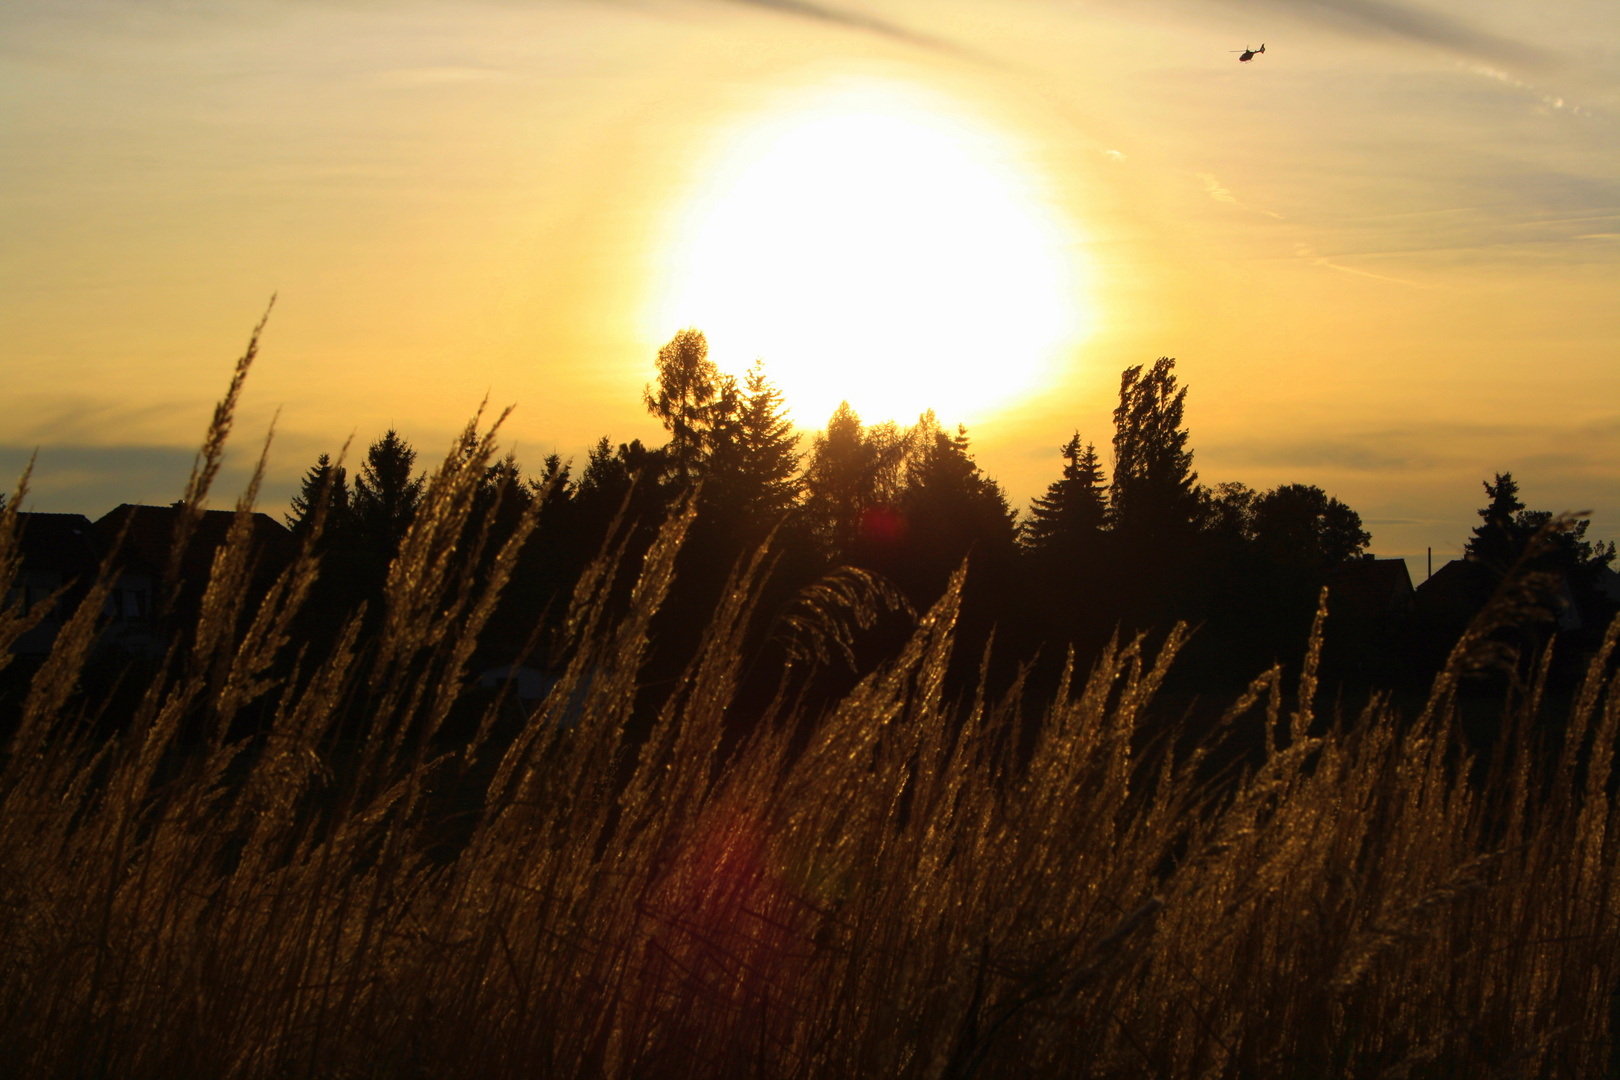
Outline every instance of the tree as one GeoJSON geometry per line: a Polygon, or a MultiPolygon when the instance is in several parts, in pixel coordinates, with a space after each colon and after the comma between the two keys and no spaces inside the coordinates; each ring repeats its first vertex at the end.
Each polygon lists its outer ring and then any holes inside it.
{"type": "Polygon", "coordinates": [[[1252,539],[1254,505],[1260,494],[1241,482],[1231,481],[1218,484],[1211,488],[1200,487],[1198,491],[1200,507],[1199,514],[1200,527],[1205,536],[1226,547],[1247,543],[1252,539]]]}
{"type": "Polygon", "coordinates": [[[1255,541],[1266,558],[1274,564],[1289,565],[1313,572],[1325,571],[1360,556],[1371,540],[1370,534],[1362,529],[1359,515],[1339,500],[1330,497],[1318,486],[1288,483],[1253,499],[1251,527],[1255,541]]]}
{"type": "Polygon", "coordinates": [[[999,484],[980,470],[970,452],[966,427],[959,425],[956,434],[947,436],[929,411],[920,420],[916,451],[907,464],[907,486],[900,503],[912,542],[913,554],[932,564],[938,587],[971,549],[983,555],[1011,553],[1017,538],[1016,516],[999,484]]]}
{"type": "Polygon", "coordinates": [[[1169,546],[1190,535],[1198,507],[1188,430],[1182,427],[1186,387],[1177,388],[1173,358],[1161,357],[1145,375],[1140,364],[1122,372],[1119,404],[1115,411],[1114,466],[1111,491],[1110,517],[1121,538],[1151,559],[1167,556],[1169,546]]]}
{"type": "Polygon", "coordinates": [[[353,505],[358,526],[363,537],[385,561],[391,561],[415,516],[424,486],[424,478],[412,476],[417,453],[409,444],[392,428],[370,446],[355,481],[353,505]]]}
{"type": "Polygon", "coordinates": [[[1606,602],[1597,595],[1596,585],[1602,570],[1616,558],[1616,544],[1588,541],[1586,536],[1591,520],[1567,518],[1557,522],[1550,511],[1529,511],[1519,497],[1519,486],[1510,473],[1502,473],[1483,485],[1490,502],[1477,512],[1482,521],[1464,549],[1469,559],[1488,568],[1495,575],[1502,575],[1528,551],[1538,534],[1542,534],[1540,552],[1532,561],[1530,569],[1563,576],[1585,618],[1598,623],[1607,622],[1606,602]]]}
{"type": "Polygon", "coordinates": [[[1090,443],[1082,444],[1077,430],[1071,440],[1058,450],[1065,463],[1061,479],[1050,484],[1045,494],[1032,500],[1029,518],[1022,524],[1021,537],[1027,549],[1038,556],[1069,559],[1076,557],[1090,545],[1105,524],[1107,510],[1107,486],[1095,446],[1090,443]]]}
{"type": "Polygon", "coordinates": [[[745,378],[744,389],[732,436],[734,446],[736,499],[742,512],[766,522],[776,522],[798,503],[801,488],[797,474],[802,456],[797,450],[799,436],[794,433],[780,390],[766,378],[761,362],[756,361],[745,378]]]}
{"type": "Polygon", "coordinates": [[[662,451],[667,478],[680,488],[691,486],[703,476],[704,468],[717,446],[729,444],[739,404],[739,392],[734,378],[723,376],[709,358],[705,334],[693,327],[678,332],[657,352],[657,392],[650,383],[644,390],[644,401],[649,413],[658,418],[672,438],[662,451]]]}
{"type": "Polygon", "coordinates": [[[643,473],[657,465],[657,453],[649,450],[638,440],[620,444],[615,450],[606,436],[602,436],[588,452],[586,468],[577,487],[576,498],[585,503],[600,503],[605,506],[611,504],[615,508],[630,490],[632,485],[643,473]]]}
{"type": "Polygon", "coordinates": [[[1489,501],[1488,505],[1476,512],[1483,522],[1473,530],[1472,537],[1464,548],[1468,558],[1498,570],[1506,570],[1523,552],[1535,530],[1524,519],[1525,505],[1518,497],[1518,485],[1510,472],[1495,474],[1495,483],[1482,482],[1489,501]]]}
{"type": "Polygon", "coordinates": [[[835,552],[847,552],[858,535],[862,515],[872,501],[876,462],[874,449],[866,440],[860,418],[846,401],[840,404],[828,421],[826,429],[814,437],[809,465],[805,471],[806,510],[813,530],[823,545],[835,552]]]}
{"type": "Polygon", "coordinates": [[[545,508],[550,509],[566,504],[572,495],[574,486],[570,478],[572,467],[570,462],[566,462],[555,452],[543,458],[543,470],[540,476],[528,480],[528,487],[535,498],[545,496],[545,508]]]}
{"type": "Polygon", "coordinates": [[[327,499],[327,515],[324,528],[328,537],[346,531],[352,514],[351,499],[345,468],[332,464],[329,454],[323,453],[306,473],[302,481],[300,493],[292,498],[285,521],[295,535],[302,537],[310,528],[316,511],[323,497],[327,499]]]}

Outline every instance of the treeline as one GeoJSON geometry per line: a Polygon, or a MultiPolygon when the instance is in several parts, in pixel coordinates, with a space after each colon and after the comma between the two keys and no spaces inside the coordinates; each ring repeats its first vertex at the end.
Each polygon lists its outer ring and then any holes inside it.
{"type": "MultiPolygon", "coordinates": [[[[865,625],[866,634],[838,632],[869,660],[900,638],[906,609],[926,609],[967,560],[957,674],[973,676],[992,631],[995,678],[1005,685],[1031,655],[1043,658],[1026,676],[1050,679],[1070,645],[1084,664],[1117,632],[1165,631],[1178,620],[1197,627],[1177,676],[1192,685],[1246,679],[1275,662],[1298,663],[1323,586],[1350,578],[1371,541],[1358,513],[1314,484],[1290,483],[1260,492],[1241,483],[1200,484],[1185,414],[1187,394],[1169,357],[1122,372],[1107,470],[1095,441],[1077,433],[1056,452],[1062,471],[1021,515],[975,460],[966,428],[945,429],[930,411],[912,425],[864,422],[846,402],[804,448],[779,392],[757,364],[741,381],[716,369],[701,331],[688,328],[660,349],[643,404],[669,434],[662,447],[600,439],[580,469],[552,454],[530,475],[511,456],[487,469],[467,543],[460,558],[488,561],[533,503],[540,516],[480,648],[487,662],[556,666],[551,636],[578,576],[604,546],[621,545],[634,560],[681,501],[695,498],[698,514],[680,558],[676,588],[662,614],[655,672],[672,678],[696,643],[687,627],[703,624],[732,568],[770,535],[777,555],[761,649],[800,649],[782,627],[806,628],[793,614],[813,597],[822,619],[865,625]]],[[[308,530],[325,499],[322,578],[309,613],[312,634],[334,633],[348,611],[381,601],[387,568],[417,511],[424,489],[413,446],[392,429],[370,446],[352,473],[325,454],[308,470],[286,520],[296,534],[308,530]]],[[[1324,664],[1328,677],[1364,685],[1427,681],[1471,612],[1424,610],[1395,597],[1334,604],[1324,664]]],[[[1490,502],[1469,545],[1471,603],[1482,606],[1494,582],[1531,548],[1552,514],[1525,510],[1510,473],[1486,485],[1490,502]]],[[[1552,535],[1536,565],[1560,578],[1585,627],[1601,628],[1613,610],[1595,586],[1615,547],[1585,540],[1586,521],[1552,535]]]]}

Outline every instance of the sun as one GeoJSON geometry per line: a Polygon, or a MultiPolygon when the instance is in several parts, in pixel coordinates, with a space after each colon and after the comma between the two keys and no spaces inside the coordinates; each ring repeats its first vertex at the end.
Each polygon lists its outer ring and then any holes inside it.
{"type": "Polygon", "coordinates": [[[931,407],[945,420],[975,422],[1040,388],[1092,327],[1079,242],[1073,226],[1039,197],[1036,180],[1005,139],[967,120],[961,110],[911,89],[883,86],[837,90],[748,126],[682,209],[655,321],[664,337],[687,325],[704,330],[720,369],[738,374],[759,356],[801,425],[818,426],[845,399],[868,421],[912,418],[931,407]]]}

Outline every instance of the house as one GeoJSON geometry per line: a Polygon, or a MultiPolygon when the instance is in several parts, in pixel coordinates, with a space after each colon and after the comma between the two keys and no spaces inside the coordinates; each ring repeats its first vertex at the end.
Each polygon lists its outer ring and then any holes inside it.
{"type": "Polygon", "coordinates": [[[1620,575],[1611,566],[1603,566],[1598,571],[1594,585],[1595,591],[1613,604],[1620,604],[1620,575]]]}
{"type": "Polygon", "coordinates": [[[42,655],[48,653],[75,601],[94,578],[104,553],[98,536],[87,516],[62,513],[17,513],[20,569],[5,597],[6,606],[18,605],[24,614],[34,613],[41,604],[50,604],[37,623],[12,644],[12,652],[23,655],[42,655]]]}
{"type": "Polygon", "coordinates": [[[1342,564],[1330,573],[1328,580],[1330,603],[1335,614],[1369,619],[1410,613],[1414,600],[1414,591],[1404,558],[1383,559],[1367,557],[1342,564]]]}
{"type": "MultiPolygon", "coordinates": [[[[182,507],[122,504],[96,521],[94,527],[106,545],[114,544],[122,533],[118,562],[127,572],[159,577],[166,571],[182,507]]],[[[225,543],[236,516],[233,510],[206,510],[199,521],[180,562],[180,575],[184,584],[200,589],[210,577],[215,552],[225,543]]],[[[256,512],[251,514],[251,539],[255,555],[254,584],[265,585],[291,561],[297,545],[288,529],[267,514],[256,512]]]]}
{"type": "MultiPolygon", "coordinates": [[[[1459,627],[1464,626],[1487,604],[1496,590],[1501,577],[1484,564],[1470,559],[1449,560],[1416,590],[1417,610],[1430,620],[1459,627]]],[[[1540,594],[1540,602],[1553,613],[1558,631],[1566,633],[1581,629],[1584,623],[1567,575],[1557,571],[1555,585],[1548,591],[1540,594]]]]}
{"type": "Polygon", "coordinates": [[[1494,583],[1490,571],[1480,563],[1464,559],[1454,559],[1446,562],[1415,589],[1415,602],[1419,612],[1429,617],[1466,622],[1488,601],[1494,590],[1494,583]]]}
{"type": "MultiPolygon", "coordinates": [[[[123,504],[93,523],[80,514],[18,513],[20,570],[5,599],[27,611],[55,596],[56,600],[36,625],[16,641],[11,650],[18,655],[42,656],[49,652],[66,618],[94,581],[107,554],[115,551],[113,580],[103,607],[102,641],[126,653],[160,654],[166,641],[158,626],[161,588],[180,508],[123,504]]],[[[181,606],[197,602],[208,579],[216,550],[224,543],[234,519],[234,511],[205,511],[180,563],[181,606]]],[[[251,524],[255,558],[250,588],[263,589],[290,560],[297,546],[287,529],[266,514],[254,513],[251,524]]]]}

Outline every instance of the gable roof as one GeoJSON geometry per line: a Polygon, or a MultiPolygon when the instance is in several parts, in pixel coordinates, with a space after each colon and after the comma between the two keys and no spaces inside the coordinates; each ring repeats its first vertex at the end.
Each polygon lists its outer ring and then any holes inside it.
{"type": "Polygon", "coordinates": [[[99,565],[104,550],[100,538],[88,518],[81,514],[21,512],[17,515],[19,533],[19,546],[24,569],[57,571],[68,575],[94,574],[99,565]]]}
{"type": "MultiPolygon", "coordinates": [[[[120,560],[127,568],[158,572],[166,568],[181,511],[181,507],[122,504],[95,522],[94,528],[104,543],[111,544],[124,531],[120,560]]],[[[206,578],[211,571],[213,554],[225,541],[235,518],[235,511],[208,510],[203,513],[181,562],[181,574],[187,577],[206,578]]],[[[292,534],[282,525],[266,514],[255,512],[251,515],[252,536],[262,567],[280,567],[291,557],[293,546],[292,534]]]]}
{"type": "Polygon", "coordinates": [[[1406,562],[1401,558],[1380,559],[1365,558],[1343,563],[1329,574],[1330,597],[1352,610],[1371,615],[1402,609],[1411,603],[1414,592],[1406,562]]]}

